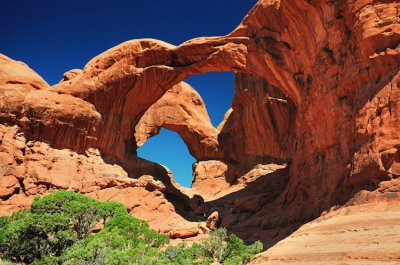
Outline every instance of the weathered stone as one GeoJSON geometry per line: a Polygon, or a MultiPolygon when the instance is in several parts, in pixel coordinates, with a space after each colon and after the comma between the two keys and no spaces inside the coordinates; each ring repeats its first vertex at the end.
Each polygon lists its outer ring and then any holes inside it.
{"type": "Polygon", "coordinates": [[[150,191],[154,191],[158,190],[159,191],[164,192],[166,189],[165,185],[160,181],[154,180],[154,178],[152,176],[148,175],[143,175],[137,180],[142,184],[143,184],[146,189],[150,191]]]}
{"type": "Polygon", "coordinates": [[[216,211],[214,211],[207,219],[206,223],[206,227],[210,229],[211,230],[215,229],[218,225],[220,220],[219,215],[220,214],[216,211]]]}
{"type": "Polygon", "coordinates": [[[193,165],[193,182],[192,189],[196,192],[200,194],[204,197],[213,196],[225,189],[229,187],[230,185],[226,180],[228,170],[228,166],[224,163],[220,161],[214,160],[210,160],[208,161],[202,161],[198,162],[193,165]]]}
{"type": "Polygon", "coordinates": [[[82,74],[82,70],[80,69],[73,69],[68,71],[63,74],[63,79],[59,82],[63,82],[68,81],[76,77],[81,74],[82,74]]]}
{"type": "Polygon", "coordinates": [[[184,228],[171,230],[168,234],[169,237],[174,239],[179,238],[183,239],[185,238],[194,237],[198,235],[199,233],[199,228],[197,227],[187,227],[189,228],[184,228]]]}

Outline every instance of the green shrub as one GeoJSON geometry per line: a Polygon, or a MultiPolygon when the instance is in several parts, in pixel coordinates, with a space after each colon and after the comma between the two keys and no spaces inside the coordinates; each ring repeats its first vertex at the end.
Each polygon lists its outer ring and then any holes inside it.
{"type": "Polygon", "coordinates": [[[208,256],[203,245],[195,243],[190,247],[187,247],[185,244],[181,243],[176,246],[170,246],[166,248],[166,249],[162,254],[160,260],[160,264],[173,264],[179,265],[183,264],[206,265],[211,264],[214,260],[212,256],[208,256]]]}
{"type": "Polygon", "coordinates": [[[66,216],[69,218],[72,229],[78,239],[81,239],[87,235],[91,230],[93,226],[101,220],[104,222],[107,218],[113,216],[116,212],[123,211],[126,213],[126,209],[122,204],[113,202],[100,202],[78,193],[64,190],[60,190],[43,197],[35,197],[31,209],[31,213],[40,214],[61,214],[66,216]]]}
{"type": "Polygon", "coordinates": [[[217,260],[215,261],[221,262],[225,259],[226,255],[226,245],[227,233],[226,229],[221,228],[212,231],[209,238],[203,242],[204,247],[206,252],[208,256],[212,257],[217,260]]]}
{"type": "Polygon", "coordinates": [[[256,254],[261,252],[263,248],[263,244],[259,241],[256,242],[251,245],[247,246],[242,239],[238,238],[236,235],[232,234],[229,237],[226,252],[226,256],[229,257],[225,262],[224,264],[243,264],[249,262],[254,256],[256,254]]]}
{"type": "Polygon", "coordinates": [[[6,223],[7,225],[10,219],[4,216],[0,216],[0,229],[6,225],[6,223]]]}
{"type": "Polygon", "coordinates": [[[125,214],[120,213],[115,215],[113,218],[106,222],[105,227],[97,234],[88,236],[71,247],[59,258],[60,262],[65,262],[73,264],[80,264],[84,263],[91,264],[127,264],[136,262],[145,258],[157,257],[160,251],[159,247],[169,242],[169,238],[163,234],[159,234],[153,230],[150,230],[147,223],[141,220],[135,218],[125,212],[125,214]]]}
{"type": "Polygon", "coordinates": [[[167,246],[169,239],[166,235],[158,233],[150,228],[147,222],[135,218],[127,213],[126,209],[122,204],[114,202],[100,202],[80,194],[69,191],[58,191],[43,197],[35,197],[30,210],[22,210],[15,213],[10,217],[0,217],[0,263],[2,258],[15,262],[31,263],[37,265],[61,265],[100,264],[111,265],[134,264],[150,264],[161,265],[165,264],[182,265],[186,264],[201,265],[207,265],[217,261],[224,264],[234,265],[247,263],[254,255],[262,250],[262,242],[257,242],[248,246],[239,238],[232,234],[228,236],[227,231],[223,228],[212,231],[209,238],[189,247],[183,244],[175,246],[167,246]],[[100,223],[104,227],[96,234],[91,233],[94,226],[100,223]]]}
{"type": "Polygon", "coordinates": [[[86,237],[96,223],[111,216],[116,212],[126,211],[125,207],[121,204],[117,204],[112,202],[106,202],[102,203],[83,195],[69,191],[60,190],[43,197],[35,197],[30,211],[23,210],[15,213],[9,218],[1,218],[0,223],[0,255],[16,262],[22,262],[29,263],[47,256],[59,256],[69,247],[73,245],[76,241],[86,237]]]}
{"type": "Polygon", "coordinates": [[[0,229],[0,251],[4,257],[6,257],[13,261],[29,263],[46,255],[60,255],[65,248],[73,244],[74,240],[74,237],[69,227],[69,220],[65,215],[59,214],[39,214],[27,213],[18,217],[12,217],[13,220],[0,229]]]}
{"type": "Polygon", "coordinates": [[[232,234],[228,238],[227,232],[224,228],[220,228],[211,232],[210,237],[199,243],[194,243],[190,248],[181,243],[176,246],[170,246],[166,248],[161,257],[162,263],[160,264],[175,264],[179,265],[188,264],[201,265],[210,264],[216,261],[228,265],[238,265],[248,263],[254,256],[254,255],[262,251],[263,247],[262,243],[258,241],[251,245],[247,246],[243,240],[232,234]]]}

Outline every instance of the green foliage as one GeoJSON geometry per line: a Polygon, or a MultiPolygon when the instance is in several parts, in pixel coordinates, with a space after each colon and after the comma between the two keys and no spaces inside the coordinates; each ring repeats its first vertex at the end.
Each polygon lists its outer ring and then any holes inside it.
{"type": "Polygon", "coordinates": [[[126,214],[118,213],[104,225],[106,226],[98,233],[87,237],[71,247],[60,257],[60,263],[67,262],[73,264],[126,264],[138,262],[144,258],[149,259],[153,257],[156,258],[160,252],[159,247],[167,243],[170,239],[165,235],[159,234],[153,230],[150,230],[147,223],[131,216],[125,212],[126,214]]]}
{"type": "Polygon", "coordinates": [[[2,216],[0,216],[0,229],[6,225],[8,224],[9,220],[9,218],[2,216]]]}
{"type": "Polygon", "coordinates": [[[225,262],[224,264],[241,264],[249,262],[254,256],[256,254],[261,252],[263,248],[263,244],[259,241],[256,242],[251,245],[247,246],[245,244],[242,239],[238,238],[235,234],[230,234],[228,242],[226,252],[226,256],[229,257],[225,262]]]}
{"type": "Polygon", "coordinates": [[[171,246],[167,247],[165,251],[162,254],[160,260],[161,264],[171,264],[178,265],[185,264],[202,265],[211,264],[214,260],[212,256],[207,256],[206,250],[202,244],[198,244],[194,243],[191,247],[188,247],[182,243],[175,246],[171,246]]]}
{"type": "Polygon", "coordinates": [[[212,231],[210,235],[210,238],[205,241],[204,244],[206,250],[208,255],[214,257],[218,262],[222,262],[225,259],[226,255],[226,250],[227,248],[225,243],[227,238],[227,233],[226,229],[215,229],[217,230],[212,231]]]}
{"type": "Polygon", "coordinates": [[[6,257],[12,261],[30,263],[45,256],[59,256],[69,247],[73,245],[76,241],[86,237],[96,223],[111,216],[117,212],[126,211],[125,207],[121,204],[116,205],[114,202],[108,202],[102,203],[80,194],[69,191],[58,191],[44,197],[35,197],[30,211],[25,210],[17,212],[9,218],[2,218],[0,221],[0,250],[1,256],[6,257]]]}
{"type": "Polygon", "coordinates": [[[3,227],[0,231],[0,251],[2,255],[9,258],[14,261],[28,263],[40,258],[44,255],[60,255],[67,245],[72,245],[73,241],[73,235],[69,228],[69,221],[67,217],[61,214],[39,214],[28,213],[11,218],[15,220],[13,220],[3,227]]]}
{"type": "Polygon", "coordinates": [[[210,237],[198,244],[194,244],[190,247],[186,247],[183,243],[176,246],[168,246],[160,258],[161,264],[172,264],[181,265],[185,264],[202,265],[210,264],[216,261],[226,265],[238,265],[248,263],[254,256],[254,255],[262,251],[263,247],[262,243],[258,241],[251,245],[247,246],[243,240],[232,234],[228,237],[227,232],[224,228],[220,228],[211,232],[210,237]]]}
{"type": "Polygon", "coordinates": [[[40,214],[61,214],[68,217],[73,230],[78,240],[81,239],[89,233],[92,227],[102,219],[104,221],[109,217],[113,216],[117,212],[123,211],[126,213],[125,207],[121,204],[113,202],[99,202],[81,194],[63,190],[59,190],[44,197],[35,197],[31,209],[31,213],[40,214]]]}
{"type": "Polygon", "coordinates": [[[224,264],[234,265],[247,263],[254,255],[262,250],[262,242],[257,242],[247,247],[241,239],[234,235],[228,235],[225,229],[213,230],[208,239],[189,247],[183,244],[175,246],[167,246],[169,239],[166,235],[158,233],[150,228],[147,222],[135,218],[128,214],[125,207],[121,203],[111,202],[100,202],[70,191],[58,191],[46,196],[35,198],[30,211],[22,210],[8,218],[0,217],[0,263],[2,258],[15,262],[31,263],[37,265],[57,265],[66,264],[70,265],[91,264],[119,265],[126,264],[140,264],[207,265],[217,261],[224,264]],[[95,224],[102,224],[103,228],[96,234],[91,232],[95,224]]]}

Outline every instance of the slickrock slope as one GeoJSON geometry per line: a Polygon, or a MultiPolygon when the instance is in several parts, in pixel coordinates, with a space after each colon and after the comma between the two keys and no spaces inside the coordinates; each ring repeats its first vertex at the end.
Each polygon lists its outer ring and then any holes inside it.
{"type": "MultiPolygon", "coordinates": [[[[249,264],[264,264],[268,265],[293,264],[313,264],[324,265],[361,264],[365,265],[386,264],[396,265],[400,263],[400,242],[399,238],[400,228],[400,202],[398,197],[397,200],[383,198],[379,198],[379,200],[374,200],[374,196],[368,193],[370,202],[361,204],[351,205],[339,209],[333,210],[325,215],[311,222],[304,225],[294,233],[257,257],[257,258],[249,264]]],[[[396,183],[391,183],[391,185],[399,185],[399,181],[396,183]]]]}
{"type": "MultiPolygon", "coordinates": [[[[99,195],[105,181],[97,168],[117,168],[118,179],[105,187],[119,189],[118,194],[128,192],[131,178],[150,181],[149,174],[156,181],[162,181],[165,188],[157,189],[151,184],[145,186],[161,196],[150,209],[160,208],[159,200],[164,201],[166,216],[177,216],[167,202],[188,221],[198,221],[218,209],[223,225],[248,240],[261,239],[270,246],[304,223],[316,218],[334,205],[342,205],[365,191],[379,191],[382,181],[393,184],[400,174],[400,22],[398,1],[358,0],[342,1],[306,0],[260,0],[236,29],[226,36],[192,39],[178,46],[151,39],[130,40],[110,49],[92,59],[82,70],[68,71],[58,85],[50,87],[26,66],[2,56],[0,67],[0,118],[2,135],[10,135],[0,142],[2,171],[1,181],[1,212],[9,211],[20,207],[14,197],[30,195],[23,182],[31,178],[42,194],[54,187],[78,189],[84,193],[82,184],[89,189],[91,185],[81,177],[86,174],[99,183],[92,186],[100,189],[95,196],[101,199],[111,199],[114,195],[99,195]],[[176,188],[165,167],[137,158],[136,150],[147,138],[157,133],[161,126],[177,131],[185,141],[198,163],[194,168],[194,190],[199,193],[191,199],[176,188]],[[217,129],[211,126],[200,97],[182,82],[189,76],[211,71],[233,71],[236,75],[236,94],[231,109],[217,129]],[[88,174],[77,163],[70,166],[74,176],[51,177],[47,172],[39,178],[29,172],[30,154],[19,139],[47,148],[39,162],[51,173],[58,160],[52,162],[51,157],[65,157],[65,148],[79,161],[97,161],[88,174]],[[287,166],[269,170],[271,162],[287,166]],[[218,191],[207,191],[206,186],[218,186],[218,191]],[[89,150],[98,150],[98,154],[93,158],[89,150]],[[51,183],[42,189],[42,182],[51,183]]],[[[397,198],[399,190],[394,184],[390,196],[397,198]]],[[[134,209],[129,198],[126,202],[129,209],[134,209]]],[[[164,214],[153,216],[166,219],[164,214]]],[[[56,166],[54,174],[60,174],[56,166]]],[[[194,234],[190,227],[186,231],[194,234]]]]}
{"type": "Polygon", "coordinates": [[[2,85],[2,89],[8,88],[11,90],[16,88],[14,87],[18,87],[22,90],[25,89],[30,90],[34,89],[38,90],[50,87],[40,76],[31,69],[24,63],[19,61],[15,61],[11,59],[4,55],[0,55],[0,65],[1,69],[0,76],[0,80],[2,85]]]}

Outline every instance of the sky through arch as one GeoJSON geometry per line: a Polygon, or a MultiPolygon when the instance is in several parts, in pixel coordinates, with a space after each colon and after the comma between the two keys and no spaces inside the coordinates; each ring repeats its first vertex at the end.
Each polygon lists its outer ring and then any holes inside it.
{"type": "Polygon", "coordinates": [[[196,161],[190,154],[186,145],[177,133],[163,128],[159,131],[159,134],[148,139],[138,150],[138,156],[145,159],[164,165],[172,171],[175,180],[181,185],[185,187],[190,187],[192,179],[192,164],[196,161]]]}

